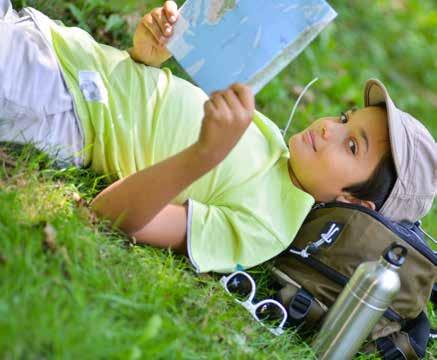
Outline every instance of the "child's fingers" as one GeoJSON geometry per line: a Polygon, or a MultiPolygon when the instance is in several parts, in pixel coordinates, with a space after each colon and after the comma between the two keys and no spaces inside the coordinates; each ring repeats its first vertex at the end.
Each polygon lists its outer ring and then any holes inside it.
{"type": "Polygon", "coordinates": [[[142,20],[142,23],[145,28],[146,31],[150,32],[153,37],[156,41],[158,43],[160,43],[161,33],[160,27],[159,26],[156,22],[153,16],[149,13],[144,16],[142,20]]]}
{"type": "Polygon", "coordinates": [[[154,29],[158,38],[160,42],[164,42],[164,37],[167,36],[171,33],[170,24],[168,24],[167,20],[163,13],[162,8],[157,8],[153,10],[152,9],[151,15],[153,19],[155,24],[154,29]]]}
{"type": "Polygon", "coordinates": [[[228,89],[223,92],[223,96],[228,106],[233,113],[237,114],[237,115],[243,111],[243,107],[239,100],[239,99],[235,92],[231,89],[228,89]]]}
{"type": "Polygon", "coordinates": [[[210,99],[214,106],[217,111],[217,115],[221,118],[225,120],[229,120],[231,116],[231,112],[221,92],[217,92],[212,94],[210,99]]]}
{"type": "Polygon", "coordinates": [[[215,106],[211,100],[209,100],[204,103],[204,109],[205,115],[210,116],[214,116],[217,111],[216,107],[215,106]]]}
{"type": "Polygon", "coordinates": [[[164,4],[164,11],[167,18],[170,23],[173,24],[177,21],[178,15],[179,15],[177,5],[174,1],[166,1],[164,4]]]}
{"type": "Polygon", "coordinates": [[[245,108],[250,111],[253,111],[255,106],[254,96],[250,87],[246,85],[240,83],[236,83],[232,85],[231,84],[231,89],[233,89],[238,97],[240,101],[245,108]]]}

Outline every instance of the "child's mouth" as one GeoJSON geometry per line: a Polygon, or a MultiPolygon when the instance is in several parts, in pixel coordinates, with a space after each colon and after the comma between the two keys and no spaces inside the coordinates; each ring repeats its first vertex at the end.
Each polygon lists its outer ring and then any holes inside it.
{"type": "Polygon", "coordinates": [[[313,130],[309,130],[304,133],[304,139],[306,143],[312,147],[315,152],[317,151],[315,146],[314,135],[312,131],[313,130]]]}

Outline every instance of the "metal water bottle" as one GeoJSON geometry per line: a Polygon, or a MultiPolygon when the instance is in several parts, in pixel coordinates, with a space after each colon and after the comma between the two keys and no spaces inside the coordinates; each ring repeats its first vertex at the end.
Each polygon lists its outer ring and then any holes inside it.
{"type": "Polygon", "coordinates": [[[400,244],[392,243],[383,253],[379,261],[365,262],[358,267],[327,314],[320,331],[312,345],[318,359],[329,359],[336,360],[351,359],[357,352],[373,328],[400,290],[400,280],[397,272],[404,261],[408,250],[400,244]]]}

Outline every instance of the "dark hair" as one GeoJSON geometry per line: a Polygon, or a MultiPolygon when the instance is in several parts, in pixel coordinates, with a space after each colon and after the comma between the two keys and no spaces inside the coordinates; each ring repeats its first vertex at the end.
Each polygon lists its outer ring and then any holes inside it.
{"type": "Polygon", "coordinates": [[[377,211],[380,209],[388,197],[397,179],[397,175],[391,151],[388,151],[382,158],[368,180],[343,188],[343,190],[348,192],[355,197],[362,200],[368,200],[374,202],[377,211]]]}

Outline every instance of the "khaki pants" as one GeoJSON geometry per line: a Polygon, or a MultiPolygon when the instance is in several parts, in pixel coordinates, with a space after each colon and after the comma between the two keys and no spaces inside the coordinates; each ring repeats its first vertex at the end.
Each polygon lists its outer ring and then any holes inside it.
{"type": "Polygon", "coordinates": [[[83,163],[80,151],[83,147],[83,137],[80,124],[75,114],[72,98],[69,93],[64,81],[51,44],[39,30],[30,12],[23,9],[19,14],[13,10],[9,0],[0,0],[0,141],[6,141],[22,143],[31,143],[39,149],[44,151],[57,160],[58,165],[73,164],[79,166],[83,163]]]}

